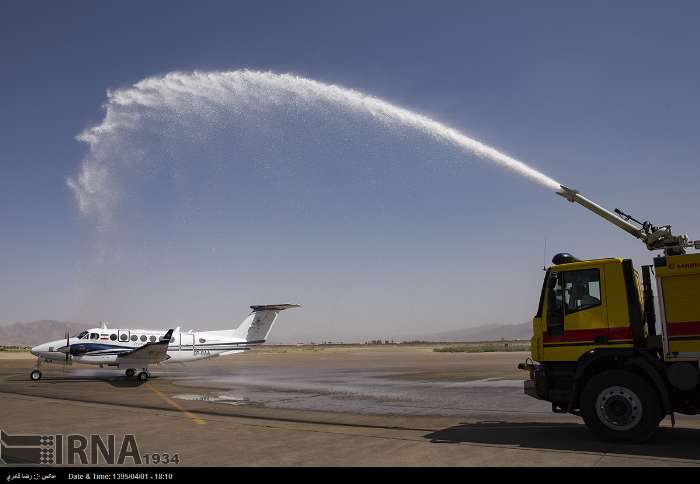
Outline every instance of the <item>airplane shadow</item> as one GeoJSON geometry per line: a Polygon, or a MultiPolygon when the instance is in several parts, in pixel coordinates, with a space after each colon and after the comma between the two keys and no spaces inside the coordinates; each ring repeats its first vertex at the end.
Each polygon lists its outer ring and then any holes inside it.
{"type": "MultiPolygon", "coordinates": [[[[149,382],[140,382],[134,377],[119,376],[113,377],[78,377],[72,376],[60,377],[54,376],[48,377],[44,376],[42,379],[34,383],[43,384],[82,383],[87,382],[97,382],[106,383],[117,388],[127,388],[140,386],[149,382]]],[[[8,379],[8,381],[25,381],[25,379],[18,378],[16,379],[8,379]]],[[[149,381],[158,379],[158,376],[150,376],[149,381]]]]}
{"type": "Polygon", "coordinates": [[[678,428],[660,428],[652,440],[644,444],[622,444],[603,442],[594,437],[583,424],[569,423],[483,421],[469,424],[465,423],[430,433],[424,436],[433,443],[469,443],[519,446],[538,449],[575,451],[580,452],[600,452],[614,454],[700,460],[700,429],[678,428]]]}

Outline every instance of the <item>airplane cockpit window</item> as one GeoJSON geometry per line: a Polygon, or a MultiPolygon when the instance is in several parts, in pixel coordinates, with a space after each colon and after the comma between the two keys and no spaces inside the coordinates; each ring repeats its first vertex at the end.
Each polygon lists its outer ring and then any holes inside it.
{"type": "Polygon", "coordinates": [[[97,333],[90,333],[90,339],[97,340],[95,339],[99,339],[99,334],[97,333]]]}
{"type": "Polygon", "coordinates": [[[76,337],[79,339],[87,339],[89,336],[89,332],[87,331],[83,331],[76,337]]]}

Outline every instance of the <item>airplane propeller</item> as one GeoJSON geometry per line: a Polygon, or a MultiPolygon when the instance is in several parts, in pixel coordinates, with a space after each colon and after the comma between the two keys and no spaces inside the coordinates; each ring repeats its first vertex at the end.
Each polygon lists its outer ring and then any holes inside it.
{"type": "Polygon", "coordinates": [[[68,351],[66,353],[66,365],[68,365],[72,363],[71,361],[70,346],[70,339],[68,331],[66,330],[65,334],[68,351]]]}
{"type": "Polygon", "coordinates": [[[67,327],[65,332],[66,342],[66,346],[58,349],[60,350],[58,351],[64,352],[66,357],[64,365],[64,367],[72,364],[72,356],[70,352],[71,349],[69,333],[67,327]]]}

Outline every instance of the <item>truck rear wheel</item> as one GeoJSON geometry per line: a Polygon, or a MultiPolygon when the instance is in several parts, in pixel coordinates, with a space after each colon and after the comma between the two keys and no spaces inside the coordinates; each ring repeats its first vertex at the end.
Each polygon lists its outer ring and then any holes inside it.
{"type": "Polygon", "coordinates": [[[656,430],[663,414],[658,397],[654,389],[646,380],[634,373],[622,370],[610,370],[595,375],[585,385],[580,398],[580,407],[583,418],[589,429],[597,436],[605,440],[618,442],[641,443],[652,437],[656,430]]]}

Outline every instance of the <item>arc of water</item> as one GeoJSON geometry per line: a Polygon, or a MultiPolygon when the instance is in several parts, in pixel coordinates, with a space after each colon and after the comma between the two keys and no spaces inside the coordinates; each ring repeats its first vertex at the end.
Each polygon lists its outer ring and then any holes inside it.
{"type": "Polygon", "coordinates": [[[118,190],[111,183],[110,172],[104,147],[115,134],[139,124],[143,110],[156,109],[168,109],[177,114],[195,111],[205,114],[215,106],[235,109],[238,103],[264,103],[270,105],[282,105],[286,103],[329,104],[368,114],[381,123],[410,127],[425,133],[439,141],[450,144],[519,174],[548,188],[558,190],[560,185],[557,181],[522,162],[431,118],[358,91],[294,75],[246,70],[225,72],[173,72],[161,77],[146,78],[130,87],[108,92],[105,118],[101,123],[82,132],[77,139],[88,144],[89,151],[77,176],[71,177],[66,181],[75,194],[82,212],[107,219],[118,190]]]}

